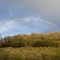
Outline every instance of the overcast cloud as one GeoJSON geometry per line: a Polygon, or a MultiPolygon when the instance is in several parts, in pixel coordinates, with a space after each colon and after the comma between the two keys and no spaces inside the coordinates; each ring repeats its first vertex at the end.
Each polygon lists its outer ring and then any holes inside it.
{"type": "Polygon", "coordinates": [[[28,33],[37,32],[41,33],[46,32],[51,32],[60,31],[60,0],[0,0],[0,33],[4,35],[4,34],[7,35],[15,34],[16,32],[16,34],[23,33],[21,34],[28,33]]]}

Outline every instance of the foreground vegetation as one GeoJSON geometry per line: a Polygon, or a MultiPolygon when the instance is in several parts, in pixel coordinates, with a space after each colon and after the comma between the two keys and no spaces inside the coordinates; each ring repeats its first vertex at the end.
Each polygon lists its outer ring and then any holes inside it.
{"type": "Polygon", "coordinates": [[[58,48],[52,47],[54,48],[50,47],[38,47],[40,48],[36,47],[35,48],[33,47],[28,47],[14,48],[11,47],[7,48],[0,48],[0,60],[60,60],[60,48],[58,48]]]}
{"type": "Polygon", "coordinates": [[[20,35],[9,36],[2,38],[1,37],[0,44],[0,60],[60,60],[60,32],[54,32],[54,33],[40,34],[34,33],[27,35],[21,35],[19,34],[20,35]]]}

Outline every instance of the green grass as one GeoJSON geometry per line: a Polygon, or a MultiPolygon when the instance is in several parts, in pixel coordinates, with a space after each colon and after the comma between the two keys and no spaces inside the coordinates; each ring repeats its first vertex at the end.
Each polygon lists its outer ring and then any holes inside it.
{"type": "Polygon", "coordinates": [[[8,48],[0,48],[0,60],[60,60],[60,48],[52,47],[38,47],[40,48],[36,47],[28,47],[14,48],[10,47],[8,48]]]}
{"type": "Polygon", "coordinates": [[[44,34],[39,34],[33,33],[29,35],[17,35],[4,37],[4,38],[0,40],[0,60],[60,60],[60,32],[56,33],[58,32],[54,33],[50,33],[44,34]]]}

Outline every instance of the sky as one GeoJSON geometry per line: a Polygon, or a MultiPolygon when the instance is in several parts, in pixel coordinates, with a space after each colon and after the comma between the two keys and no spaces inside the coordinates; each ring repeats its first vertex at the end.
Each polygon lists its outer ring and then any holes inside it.
{"type": "Polygon", "coordinates": [[[17,34],[29,34],[34,32],[35,33],[40,33],[55,32],[60,32],[60,0],[0,0],[0,34],[2,34],[2,36],[12,35],[17,34]]]}

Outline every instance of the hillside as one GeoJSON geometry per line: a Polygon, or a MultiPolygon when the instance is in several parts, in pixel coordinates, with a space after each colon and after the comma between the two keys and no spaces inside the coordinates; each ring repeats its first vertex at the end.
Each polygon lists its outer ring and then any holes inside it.
{"type": "Polygon", "coordinates": [[[34,47],[59,47],[60,43],[60,32],[54,32],[52,33],[40,34],[34,33],[27,35],[20,35],[22,34],[12,36],[8,36],[1,39],[0,43],[0,47],[24,47],[28,46],[29,48],[29,46],[34,47]]]}
{"type": "Polygon", "coordinates": [[[20,35],[22,34],[11,36],[7,36],[3,38],[1,38],[0,45],[0,60],[60,60],[60,32],[51,32],[53,33],[49,33],[41,34],[34,33],[27,35],[20,35]]]}

